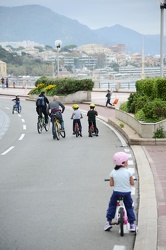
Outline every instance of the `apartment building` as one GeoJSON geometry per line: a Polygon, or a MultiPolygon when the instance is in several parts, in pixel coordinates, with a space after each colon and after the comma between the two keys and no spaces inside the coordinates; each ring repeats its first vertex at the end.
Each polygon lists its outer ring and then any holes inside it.
{"type": "Polygon", "coordinates": [[[5,62],[1,61],[0,62],[0,77],[6,77],[7,75],[7,67],[5,62]]]}

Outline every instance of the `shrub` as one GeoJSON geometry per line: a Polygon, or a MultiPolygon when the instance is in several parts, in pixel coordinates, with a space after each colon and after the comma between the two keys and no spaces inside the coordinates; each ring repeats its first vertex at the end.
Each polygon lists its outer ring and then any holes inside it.
{"type": "Polygon", "coordinates": [[[41,77],[41,78],[37,80],[35,84],[36,88],[30,91],[29,94],[39,94],[42,92],[40,91],[45,91],[47,95],[51,95],[49,96],[56,95],[66,95],[77,92],[78,91],[92,91],[94,84],[94,83],[91,79],[75,80],[77,79],[67,78],[51,78],[41,77]]]}
{"type": "Polygon", "coordinates": [[[50,96],[54,96],[56,93],[56,85],[52,84],[54,85],[49,85],[45,87],[45,89],[46,95],[50,96]]]}
{"type": "Polygon", "coordinates": [[[141,108],[140,110],[138,110],[134,117],[135,119],[141,121],[145,121],[146,120],[144,112],[141,108]]]}
{"type": "Polygon", "coordinates": [[[146,121],[149,122],[155,122],[160,121],[164,119],[166,119],[166,101],[162,101],[161,99],[156,99],[153,101],[151,101],[147,103],[146,104],[143,108],[143,112],[145,113],[146,121]]]}
{"type": "Polygon", "coordinates": [[[164,101],[166,101],[166,78],[157,78],[156,81],[157,95],[157,97],[163,100],[164,101]]]}
{"type": "Polygon", "coordinates": [[[151,99],[153,99],[157,97],[156,79],[154,78],[145,78],[147,79],[142,79],[137,81],[136,84],[136,88],[137,94],[141,95],[142,96],[147,96],[151,99]]]}
{"type": "Polygon", "coordinates": [[[123,111],[128,112],[127,102],[125,102],[121,104],[119,108],[119,109],[123,111]]]}
{"type": "Polygon", "coordinates": [[[159,126],[154,133],[153,138],[165,138],[164,128],[161,126],[159,126]]]}

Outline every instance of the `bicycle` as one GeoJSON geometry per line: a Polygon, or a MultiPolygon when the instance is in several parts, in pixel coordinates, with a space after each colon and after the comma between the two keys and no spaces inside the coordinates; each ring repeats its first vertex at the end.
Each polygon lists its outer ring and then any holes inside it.
{"type": "Polygon", "coordinates": [[[76,137],[81,136],[82,138],[81,131],[80,133],[78,122],[76,120],[75,125],[74,132],[76,136],[76,137]]]}
{"type": "Polygon", "coordinates": [[[20,104],[15,102],[15,104],[14,104],[12,109],[12,113],[13,115],[15,110],[17,113],[21,113],[22,108],[20,104]]]}
{"type": "Polygon", "coordinates": [[[73,135],[76,135],[77,138],[79,136],[82,137],[82,134],[80,130],[79,125],[77,120],[75,120],[74,131],[73,135]]]}
{"type": "Polygon", "coordinates": [[[38,133],[41,134],[44,127],[45,131],[47,131],[49,130],[49,120],[47,125],[46,123],[45,125],[45,118],[42,114],[42,117],[38,116],[37,129],[38,133]]]}
{"type": "Polygon", "coordinates": [[[66,135],[65,130],[62,130],[61,127],[60,121],[58,117],[57,118],[56,114],[51,114],[53,121],[52,120],[53,124],[53,139],[55,139],[60,140],[60,136],[63,138],[65,138],[66,135]]]}
{"type": "Polygon", "coordinates": [[[93,122],[91,122],[91,125],[89,129],[89,137],[93,137],[93,135],[94,135],[98,136],[99,132],[98,128],[96,126],[96,131],[95,133],[94,126],[93,122]]]}
{"type": "MultiPolygon", "coordinates": [[[[124,236],[124,233],[127,232],[134,232],[136,235],[138,231],[138,227],[136,225],[135,231],[130,231],[129,229],[129,225],[128,220],[127,213],[124,203],[124,198],[123,196],[119,196],[117,201],[116,204],[116,209],[115,216],[111,223],[111,225],[120,225],[120,227],[119,232],[121,236],[124,236]]],[[[105,179],[105,181],[110,181],[110,179],[105,179]]],[[[134,180],[136,180],[135,178],[134,180]]]]}

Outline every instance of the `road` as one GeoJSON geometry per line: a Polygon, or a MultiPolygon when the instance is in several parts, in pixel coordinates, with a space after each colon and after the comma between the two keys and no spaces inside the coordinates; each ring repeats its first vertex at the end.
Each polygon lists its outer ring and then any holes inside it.
{"type": "MultiPolygon", "coordinates": [[[[86,111],[83,115],[82,123],[83,129],[83,137],[76,138],[72,133],[71,107],[67,107],[64,116],[66,133],[67,135],[65,139],[61,138],[60,141],[53,140],[50,131],[37,134],[36,123],[37,119],[34,102],[29,102],[21,99],[22,111],[21,115],[16,114],[12,115],[12,105],[11,98],[7,97],[0,97],[0,127],[1,131],[0,138],[0,235],[0,250],[12,250],[16,249],[25,250],[83,250],[88,249],[93,250],[112,249],[116,246],[126,246],[127,250],[132,250],[135,238],[134,234],[126,234],[121,238],[116,225],[111,232],[104,232],[105,216],[108,203],[112,190],[104,180],[109,174],[113,167],[112,159],[112,155],[119,150],[124,150],[131,154],[129,166],[136,176],[135,163],[132,152],[129,147],[122,147],[124,143],[123,139],[118,135],[114,133],[113,129],[102,121],[98,119],[97,124],[100,132],[99,137],[88,138],[86,111]]],[[[134,192],[135,207],[137,210],[137,201],[138,193],[137,186],[134,192]]]]}

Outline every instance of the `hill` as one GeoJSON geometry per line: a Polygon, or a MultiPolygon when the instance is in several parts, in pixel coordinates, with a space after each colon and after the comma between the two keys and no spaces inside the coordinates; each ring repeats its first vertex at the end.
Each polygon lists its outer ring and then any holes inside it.
{"type": "MultiPolygon", "coordinates": [[[[117,44],[124,43],[126,46],[126,52],[137,52],[141,53],[142,49],[142,35],[135,31],[127,28],[120,25],[116,25],[112,27],[105,27],[100,29],[92,30],[87,26],[82,24],[77,21],[58,14],[47,8],[39,5],[24,5],[26,6],[12,7],[6,7],[0,6],[0,17],[1,21],[0,30],[0,42],[8,42],[28,40],[34,41],[45,45],[49,45],[54,47],[54,41],[58,39],[62,40],[64,46],[72,44],[79,46],[81,45],[93,43],[112,46],[117,44]]],[[[144,48],[145,54],[150,54],[152,55],[160,53],[160,36],[154,36],[144,35],[144,48]]],[[[166,36],[165,41],[164,47],[166,48],[166,36]]]]}

